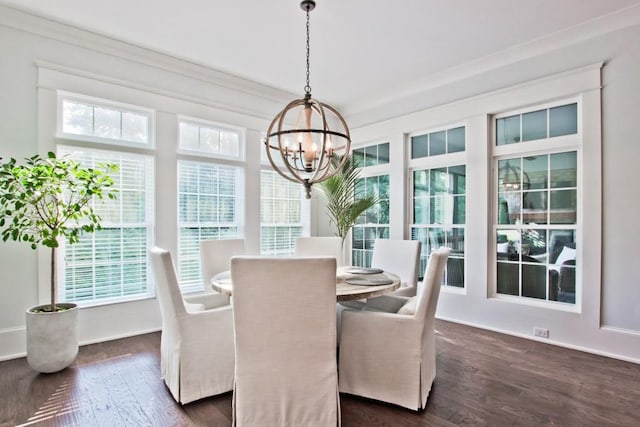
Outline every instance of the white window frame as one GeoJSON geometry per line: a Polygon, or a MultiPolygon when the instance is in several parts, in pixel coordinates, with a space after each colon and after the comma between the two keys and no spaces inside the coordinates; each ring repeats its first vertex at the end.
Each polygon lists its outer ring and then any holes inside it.
{"type": "MultiPolygon", "coordinates": [[[[272,226],[295,227],[299,226],[302,228],[301,237],[310,235],[310,202],[306,199],[304,189],[301,184],[286,180],[289,182],[294,185],[299,185],[301,190],[300,193],[300,217],[301,221],[299,224],[285,223],[280,225],[276,224],[268,223],[265,225],[272,226]]],[[[263,171],[268,171],[273,173],[278,179],[287,180],[273,168],[270,165],[262,163],[260,169],[261,177],[263,171]]],[[[262,227],[266,224],[260,221],[260,248],[262,248],[262,227]]],[[[294,247],[292,243],[289,253],[286,255],[294,255],[294,247]]],[[[260,181],[260,191],[262,192],[262,178],[260,181]]],[[[260,198],[262,201],[262,194],[260,198]]],[[[262,206],[260,208],[262,211],[262,206]]],[[[260,218],[262,213],[261,211],[260,218]]]]}
{"type": "Polygon", "coordinates": [[[489,297],[498,300],[519,304],[546,308],[570,312],[581,312],[583,293],[583,264],[584,202],[583,198],[584,188],[582,179],[584,166],[583,155],[583,105],[581,95],[548,102],[543,102],[530,106],[498,113],[491,117],[490,132],[490,138],[491,179],[489,220],[491,225],[490,253],[488,258],[489,264],[489,297]],[[498,179],[498,161],[508,158],[555,154],[574,150],[577,154],[577,184],[576,188],[577,208],[576,226],[544,224],[539,227],[548,230],[574,228],[576,237],[575,300],[573,304],[513,295],[497,294],[497,245],[495,237],[497,233],[498,179]],[[496,120],[505,117],[567,105],[577,102],[577,133],[573,134],[496,146],[496,120]]]}
{"type": "MultiPolygon", "coordinates": [[[[414,171],[419,170],[427,170],[438,169],[446,167],[465,166],[468,178],[469,174],[469,168],[467,156],[469,140],[469,128],[467,122],[453,122],[448,124],[412,132],[407,135],[407,147],[406,151],[407,155],[408,181],[407,195],[408,201],[408,234],[410,239],[415,225],[413,196],[414,180],[414,171]],[[412,137],[459,128],[464,127],[465,137],[465,151],[428,156],[412,159],[411,154],[412,137]]],[[[465,224],[443,224],[436,228],[445,228],[449,227],[462,228],[465,236],[464,245],[464,282],[463,287],[447,286],[443,278],[441,290],[445,292],[459,293],[464,294],[467,292],[467,276],[468,244],[467,240],[468,214],[468,210],[465,210],[465,224]]],[[[468,206],[468,193],[465,187],[465,206],[468,206]]]]}
{"type": "Polygon", "coordinates": [[[245,162],[246,158],[246,129],[239,127],[214,121],[207,120],[183,115],[178,115],[178,147],[177,151],[178,155],[193,156],[204,158],[224,160],[234,162],[245,162]],[[180,123],[185,123],[201,127],[211,128],[219,130],[235,132],[239,133],[239,152],[238,156],[233,156],[186,148],[180,145],[180,123]]]}
{"type": "MultiPolygon", "coordinates": [[[[236,226],[237,230],[236,238],[244,238],[246,226],[245,221],[245,199],[247,166],[245,161],[246,129],[213,121],[181,115],[177,115],[176,128],[178,132],[176,136],[176,157],[175,166],[177,172],[179,163],[184,161],[209,164],[215,166],[236,168],[239,172],[236,176],[236,195],[235,200],[236,226]],[[179,130],[181,122],[212,128],[237,131],[240,137],[240,156],[234,157],[181,148],[179,130]]],[[[180,220],[179,185],[180,176],[176,172],[176,191],[175,195],[176,217],[176,254],[174,258],[178,277],[181,282],[179,266],[181,262],[180,232],[181,224],[180,220]]],[[[208,290],[203,279],[200,283],[188,283],[180,286],[183,294],[203,292],[208,290]]]]}
{"type": "Polygon", "coordinates": [[[133,148],[146,149],[150,150],[155,149],[155,142],[156,138],[155,133],[155,110],[149,108],[106,99],[59,90],[57,94],[56,139],[62,139],[76,141],[82,144],[86,142],[94,143],[104,147],[114,146],[118,146],[130,149],[133,148]],[[82,135],[67,133],[63,132],[63,102],[66,100],[113,109],[122,112],[130,112],[146,116],[148,118],[147,125],[148,142],[146,143],[125,140],[99,137],[90,135],[82,135]]]}
{"type": "MultiPolygon", "coordinates": [[[[151,164],[150,179],[155,188],[155,112],[151,109],[112,100],[57,90],[56,95],[56,126],[57,130],[55,143],[56,152],[60,146],[70,150],[74,147],[88,150],[121,153],[129,153],[149,157],[151,164]],[[68,100],[90,103],[90,105],[116,109],[122,111],[133,112],[148,115],[149,133],[149,143],[141,143],[91,136],[62,133],[63,113],[63,101],[68,100]]],[[[92,307],[151,298],[155,296],[155,285],[151,271],[149,256],[147,252],[147,293],[128,297],[98,299],[86,301],[78,301],[77,304],[82,307],[92,307]]],[[[151,248],[155,239],[155,200],[149,200],[146,207],[151,210],[147,212],[147,247],[151,248]]],[[[64,259],[64,242],[57,254],[58,267],[57,278],[58,293],[64,298],[65,290],[65,283],[64,279],[66,267],[64,259]]]]}
{"type": "MultiPolygon", "coordinates": [[[[391,211],[391,182],[392,178],[391,173],[391,158],[392,154],[390,141],[386,140],[380,140],[378,141],[372,141],[352,147],[352,150],[357,150],[372,146],[377,146],[383,144],[389,144],[389,160],[387,163],[358,167],[359,173],[358,179],[378,177],[383,175],[387,175],[389,180],[389,186],[388,190],[389,196],[389,221],[386,225],[376,224],[359,224],[357,223],[352,226],[347,238],[350,250],[349,252],[349,256],[353,264],[353,254],[354,250],[353,243],[353,233],[356,228],[379,227],[385,226],[388,230],[389,237],[391,234],[391,211]]],[[[365,252],[373,250],[367,249],[362,249],[356,249],[365,252]]]]}

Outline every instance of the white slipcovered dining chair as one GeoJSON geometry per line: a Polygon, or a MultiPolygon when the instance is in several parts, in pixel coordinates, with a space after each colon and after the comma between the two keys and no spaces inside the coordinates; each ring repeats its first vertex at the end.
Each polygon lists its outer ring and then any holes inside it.
{"type": "Polygon", "coordinates": [[[236,365],[233,401],[233,426],[335,426],[340,424],[340,413],[337,377],[335,307],[336,301],[336,262],[334,258],[290,258],[234,257],[231,261],[231,274],[233,286],[236,365]]]}
{"type": "Polygon", "coordinates": [[[342,249],[342,241],[340,237],[299,237],[295,239],[294,246],[294,252],[296,256],[309,256],[313,257],[322,256],[330,256],[336,258],[338,267],[342,265],[343,252],[342,249]]]}
{"type": "Polygon", "coordinates": [[[209,396],[231,391],[233,387],[234,373],[234,363],[233,318],[231,306],[226,304],[210,309],[204,309],[209,301],[201,303],[194,299],[191,304],[185,304],[181,292],[170,252],[156,247],[151,250],[151,260],[162,319],[161,352],[161,374],[174,399],[183,404],[209,396]]]}
{"type": "Polygon", "coordinates": [[[401,281],[401,287],[392,295],[415,296],[418,283],[419,266],[421,246],[421,242],[417,240],[383,239],[376,239],[374,243],[371,266],[393,273],[400,277],[401,281]]]}
{"type": "MultiPolygon", "coordinates": [[[[211,240],[202,240],[200,243],[200,260],[202,276],[205,289],[210,290],[210,281],[213,276],[217,274],[230,269],[230,259],[234,256],[245,255],[245,243],[244,239],[213,239],[211,240]]],[[[222,305],[223,301],[226,301],[226,305],[230,303],[230,297],[226,295],[221,294],[211,291],[213,295],[209,297],[217,305],[222,305]]]]}
{"type": "Polygon", "coordinates": [[[339,359],[339,387],[341,392],[362,396],[394,404],[415,410],[424,409],[436,372],[436,356],[434,322],[436,307],[444,270],[449,253],[449,248],[441,248],[431,254],[423,282],[417,296],[411,298],[395,297],[407,301],[396,314],[377,311],[362,311],[346,309],[342,310],[342,326],[339,359]]]}

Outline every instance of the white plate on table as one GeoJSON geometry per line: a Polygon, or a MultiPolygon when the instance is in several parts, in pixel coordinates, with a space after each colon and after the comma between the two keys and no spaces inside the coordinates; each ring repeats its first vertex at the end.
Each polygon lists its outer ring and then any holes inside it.
{"type": "Polygon", "coordinates": [[[350,267],[345,269],[345,272],[351,274],[378,274],[383,273],[383,270],[379,268],[356,267],[355,267],[350,267]]]}
{"type": "Polygon", "coordinates": [[[345,283],[353,285],[364,286],[374,286],[389,285],[393,283],[393,280],[386,278],[380,278],[358,277],[351,278],[345,279],[345,283]]]}

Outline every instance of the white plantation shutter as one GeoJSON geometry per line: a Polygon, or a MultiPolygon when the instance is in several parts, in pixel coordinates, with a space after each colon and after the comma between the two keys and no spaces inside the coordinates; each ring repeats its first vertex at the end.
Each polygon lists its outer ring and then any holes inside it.
{"type": "Polygon", "coordinates": [[[243,169],[236,167],[203,162],[179,160],[178,168],[178,272],[183,290],[202,290],[204,285],[201,273],[199,244],[201,240],[210,239],[227,239],[241,237],[240,231],[241,217],[239,210],[240,198],[240,182],[243,169]]]}
{"type": "Polygon", "coordinates": [[[284,256],[294,254],[294,242],[296,237],[302,237],[304,229],[302,207],[303,186],[285,179],[276,172],[271,170],[261,170],[261,255],[284,256]]]}
{"type": "Polygon", "coordinates": [[[59,251],[60,271],[59,284],[62,300],[77,302],[92,302],[109,301],[151,295],[147,254],[153,238],[154,217],[153,213],[154,197],[153,157],[145,155],[63,146],[59,146],[59,155],[69,155],[84,165],[94,167],[98,163],[116,163],[119,167],[118,172],[110,174],[115,181],[114,188],[118,190],[116,200],[105,199],[94,202],[94,208],[101,217],[102,230],[83,235],[78,243],[71,245],[63,243],[59,251]]]}

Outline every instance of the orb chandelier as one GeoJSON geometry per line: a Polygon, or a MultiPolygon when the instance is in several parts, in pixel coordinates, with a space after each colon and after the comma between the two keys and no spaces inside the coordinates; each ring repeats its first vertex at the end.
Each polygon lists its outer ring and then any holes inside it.
{"type": "Polygon", "coordinates": [[[292,101],[274,117],[268,129],[264,142],[269,161],[275,170],[286,179],[304,184],[307,199],[311,198],[311,185],[327,179],[341,169],[349,153],[351,141],[348,126],[336,109],[311,97],[309,57],[310,46],[309,39],[309,14],[315,7],[315,0],[303,0],[300,4],[301,9],[306,12],[306,81],[304,98],[292,101]],[[336,156],[341,161],[331,161],[336,156]]]}

